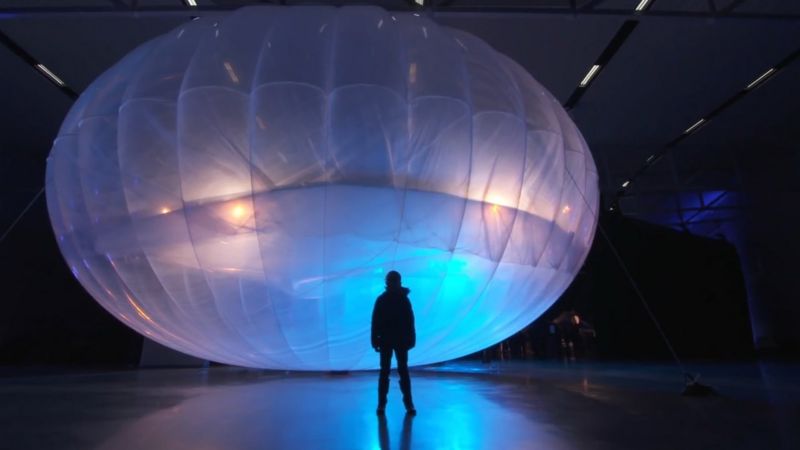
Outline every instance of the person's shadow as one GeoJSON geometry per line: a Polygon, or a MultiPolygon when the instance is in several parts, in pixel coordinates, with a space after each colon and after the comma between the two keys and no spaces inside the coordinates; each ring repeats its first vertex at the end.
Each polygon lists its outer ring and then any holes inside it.
{"type": "MultiPolygon", "coordinates": [[[[406,414],[403,420],[402,430],[400,438],[400,443],[399,450],[407,450],[411,449],[411,438],[413,421],[414,415],[406,414]]],[[[387,421],[385,415],[378,416],[379,445],[381,450],[390,450],[391,448],[387,421]]]]}

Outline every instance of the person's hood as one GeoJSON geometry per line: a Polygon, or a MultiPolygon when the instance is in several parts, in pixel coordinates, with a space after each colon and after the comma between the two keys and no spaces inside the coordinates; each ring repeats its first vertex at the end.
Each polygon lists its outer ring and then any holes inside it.
{"type": "Polygon", "coordinates": [[[405,296],[406,296],[410,293],[410,289],[406,287],[401,286],[399,287],[387,287],[386,290],[387,293],[391,293],[398,292],[405,296]]]}

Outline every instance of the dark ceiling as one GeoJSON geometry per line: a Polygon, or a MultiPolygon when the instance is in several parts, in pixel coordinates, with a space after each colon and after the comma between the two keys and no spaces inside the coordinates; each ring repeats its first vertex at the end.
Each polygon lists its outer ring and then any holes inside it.
{"type": "MultiPolygon", "coordinates": [[[[641,0],[437,0],[421,8],[408,0],[365,2],[272,2],[290,4],[326,3],[331,4],[369,3],[400,10],[418,9],[443,24],[472,32],[520,63],[564,103],[572,102],[570,113],[588,141],[600,170],[605,207],[621,209],[624,214],[694,231],[691,221],[710,225],[695,229],[706,234],[740,212],[741,168],[760,158],[797,158],[800,139],[800,1],[772,0],[651,0],[643,13],[634,11],[641,0]],[[603,66],[585,90],[577,87],[593,64],[600,62],[603,66]],[[745,87],[770,68],[778,69],[760,85],[746,91],[745,87]],[[683,132],[703,117],[708,120],[690,133],[683,132]]],[[[220,14],[242,5],[270,2],[197,0],[196,8],[181,0],[0,0],[0,124],[0,162],[0,232],[4,231],[43,186],[45,160],[58,128],[73,100],[70,90],[78,94],[99,74],[140,43],[197,16],[220,14]],[[66,82],[68,89],[60,89],[31,66],[32,61],[42,63],[66,82]]]]}

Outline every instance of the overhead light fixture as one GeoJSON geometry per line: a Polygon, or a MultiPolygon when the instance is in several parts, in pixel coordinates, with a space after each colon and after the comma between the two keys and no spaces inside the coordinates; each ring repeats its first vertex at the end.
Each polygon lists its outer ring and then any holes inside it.
{"type": "Polygon", "coordinates": [[[194,7],[198,6],[197,5],[196,0],[184,0],[187,6],[194,7]]]}
{"type": "Polygon", "coordinates": [[[626,180],[626,181],[622,183],[621,187],[624,188],[625,188],[629,185],[631,181],[630,180],[626,180]]]}
{"type": "Polygon", "coordinates": [[[641,0],[634,10],[637,12],[641,12],[647,9],[650,3],[650,0],[641,0]]]}
{"type": "Polygon", "coordinates": [[[758,77],[746,86],[745,90],[749,90],[755,87],[763,82],[773,74],[776,72],[776,68],[771,68],[765,72],[758,77]]]}
{"type": "Polygon", "coordinates": [[[414,0],[414,4],[415,3],[420,6],[424,6],[424,1],[426,0],[414,0]]]}
{"type": "Polygon", "coordinates": [[[694,131],[706,122],[706,118],[702,118],[699,120],[691,126],[684,131],[684,134],[688,134],[694,131]]]}
{"type": "Polygon", "coordinates": [[[56,75],[46,67],[42,64],[38,63],[35,66],[37,70],[38,70],[44,75],[56,84],[61,87],[65,86],[65,82],[56,75]]]}
{"type": "Polygon", "coordinates": [[[579,87],[586,87],[589,83],[592,80],[599,70],[601,66],[597,64],[594,64],[589,71],[585,76],[580,83],[579,87]]]}

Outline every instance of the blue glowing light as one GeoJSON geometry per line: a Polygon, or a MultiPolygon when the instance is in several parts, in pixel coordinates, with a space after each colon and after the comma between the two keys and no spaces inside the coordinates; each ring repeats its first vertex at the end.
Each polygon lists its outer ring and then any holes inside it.
{"type": "Polygon", "coordinates": [[[370,315],[388,270],[400,270],[416,314],[417,346],[410,354],[410,364],[433,363],[477,351],[518,331],[546,310],[571,282],[590,248],[597,219],[598,194],[596,168],[583,138],[557,101],[518,65],[475,37],[412,14],[392,14],[375,7],[252,7],[210,20],[201,18],[142,45],[100,76],[76,102],[63,124],[47,165],[48,210],[62,251],[82,285],[109,312],[139,332],[167,346],[206,359],[245,366],[313,370],[375,368],[378,362],[369,340],[370,315]]]}

